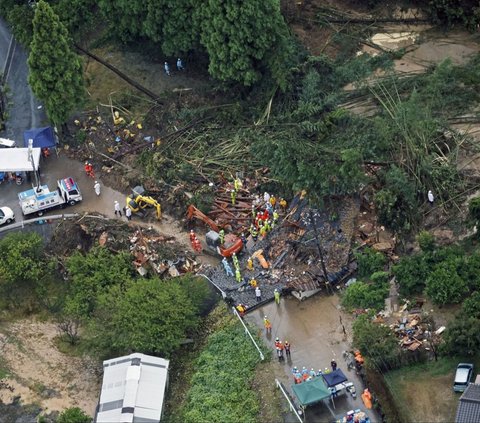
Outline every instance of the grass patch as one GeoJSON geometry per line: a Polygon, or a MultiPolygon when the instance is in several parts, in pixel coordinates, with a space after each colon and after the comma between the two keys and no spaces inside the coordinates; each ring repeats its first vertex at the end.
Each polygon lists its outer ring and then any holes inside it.
{"type": "Polygon", "coordinates": [[[480,357],[473,358],[457,357],[442,357],[436,362],[417,364],[388,372],[385,376],[386,381],[391,391],[397,406],[408,421],[450,422],[454,421],[459,395],[453,392],[453,382],[455,370],[458,363],[463,362],[472,362],[476,365],[475,375],[478,370],[480,363],[480,357]]]}
{"type": "Polygon", "coordinates": [[[73,345],[67,340],[65,336],[59,335],[52,339],[55,346],[60,352],[69,356],[76,357],[80,357],[84,355],[86,349],[86,345],[80,340],[74,345],[73,345]]]}

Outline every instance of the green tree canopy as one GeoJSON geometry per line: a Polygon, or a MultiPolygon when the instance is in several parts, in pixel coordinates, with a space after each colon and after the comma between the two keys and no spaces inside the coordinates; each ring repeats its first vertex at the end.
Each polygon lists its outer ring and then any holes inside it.
{"type": "Polygon", "coordinates": [[[71,256],[67,263],[67,268],[71,283],[71,287],[70,294],[66,301],[65,310],[66,314],[72,316],[85,318],[90,316],[96,308],[97,299],[99,294],[105,291],[111,286],[124,284],[132,279],[133,273],[133,269],[131,263],[131,255],[127,252],[123,252],[115,254],[104,248],[97,247],[85,254],[78,252],[71,256]]]}
{"type": "Polygon", "coordinates": [[[26,295],[31,293],[32,289],[41,278],[47,273],[48,267],[44,259],[42,251],[43,246],[41,237],[35,233],[27,233],[17,232],[8,235],[0,240],[0,287],[1,295],[16,304],[26,295]]]}
{"type": "Polygon", "coordinates": [[[397,340],[389,327],[373,323],[369,315],[362,315],[357,318],[353,324],[353,343],[355,347],[359,349],[364,356],[371,360],[372,364],[384,370],[395,367],[396,360],[400,352],[397,340]]]}
{"type": "Polygon", "coordinates": [[[190,300],[185,290],[177,280],[159,281],[157,278],[126,282],[124,289],[119,285],[112,286],[109,290],[99,296],[97,309],[92,320],[91,330],[95,335],[93,342],[101,352],[113,354],[122,354],[135,351],[168,356],[178,347],[188,331],[196,326],[198,320],[196,316],[197,309],[190,300]]]}
{"type": "Polygon", "coordinates": [[[47,2],[40,0],[35,7],[35,15],[33,21],[33,35],[28,62],[30,71],[29,82],[35,95],[44,102],[46,111],[49,118],[55,125],[60,125],[66,122],[69,116],[83,99],[84,95],[84,86],[82,68],[79,58],[72,50],[69,43],[69,36],[67,30],[47,2]]]}
{"type": "Polygon", "coordinates": [[[435,269],[431,272],[426,281],[426,292],[434,303],[441,305],[460,302],[468,291],[468,288],[466,283],[458,274],[454,263],[447,262],[437,265],[435,269]]]}
{"type": "MultiPolygon", "coordinates": [[[[208,0],[198,7],[197,11],[200,15],[201,29],[201,43],[206,49],[209,56],[209,71],[212,76],[222,81],[238,81],[246,86],[250,86],[261,79],[263,73],[276,68],[275,57],[282,57],[286,48],[283,44],[288,35],[288,29],[280,12],[280,4],[278,0],[208,0]]],[[[281,78],[276,78],[278,83],[281,78]]],[[[275,72],[280,76],[280,72],[275,72]]]]}
{"type": "Polygon", "coordinates": [[[480,326],[480,319],[460,313],[454,320],[449,323],[443,337],[444,341],[442,348],[443,353],[451,355],[465,355],[472,356],[478,354],[480,351],[480,332],[478,329],[480,326]]]}

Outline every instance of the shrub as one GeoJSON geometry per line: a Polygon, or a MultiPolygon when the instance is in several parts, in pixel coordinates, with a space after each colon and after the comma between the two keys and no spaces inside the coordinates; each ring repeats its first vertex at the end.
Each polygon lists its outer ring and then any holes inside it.
{"type": "Polygon", "coordinates": [[[422,293],[425,287],[425,282],[429,273],[429,269],[422,254],[418,254],[416,255],[403,257],[397,265],[393,266],[393,273],[396,277],[397,282],[399,285],[400,294],[406,297],[410,297],[422,293]]]}
{"type": "Polygon", "coordinates": [[[362,315],[357,318],[353,324],[353,345],[361,351],[368,359],[367,364],[372,364],[382,370],[386,370],[394,368],[400,352],[398,344],[394,334],[387,326],[379,325],[372,322],[370,316],[366,315],[362,315]]]}
{"type": "Polygon", "coordinates": [[[355,253],[355,257],[357,261],[358,267],[357,273],[359,278],[368,278],[374,273],[379,271],[383,271],[387,261],[386,257],[381,253],[374,250],[370,248],[364,248],[361,252],[355,253]]]}
{"type": "Polygon", "coordinates": [[[77,407],[73,407],[65,410],[59,415],[57,419],[57,423],[92,423],[92,418],[87,415],[84,411],[77,407]]]}
{"type": "Polygon", "coordinates": [[[384,283],[380,284],[368,283],[358,281],[347,288],[342,298],[342,305],[346,308],[350,310],[358,308],[381,310],[384,308],[384,302],[389,292],[388,285],[384,283]]]}
{"type": "Polygon", "coordinates": [[[417,235],[417,240],[422,251],[425,252],[431,252],[435,250],[435,240],[433,235],[427,231],[422,231],[417,235]]]}
{"type": "Polygon", "coordinates": [[[248,423],[257,421],[260,404],[255,391],[250,387],[255,375],[255,368],[259,360],[257,352],[251,343],[246,339],[244,329],[236,322],[231,320],[222,329],[209,337],[207,344],[196,362],[196,371],[192,378],[182,419],[185,423],[218,422],[235,421],[248,423]]]}
{"type": "Polygon", "coordinates": [[[449,323],[443,337],[445,343],[441,345],[441,352],[444,354],[458,356],[474,356],[480,352],[480,332],[478,329],[480,326],[480,319],[473,317],[466,316],[462,313],[455,317],[455,319],[449,323]]]}
{"type": "Polygon", "coordinates": [[[462,306],[462,311],[465,316],[472,317],[479,319],[480,319],[480,291],[475,291],[470,297],[465,300],[462,306]]]}
{"type": "Polygon", "coordinates": [[[438,265],[428,277],[426,283],[426,292],[435,304],[442,305],[460,302],[468,291],[467,283],[458,275],[456,267],[450,263],[443,263],[438,265]]]}

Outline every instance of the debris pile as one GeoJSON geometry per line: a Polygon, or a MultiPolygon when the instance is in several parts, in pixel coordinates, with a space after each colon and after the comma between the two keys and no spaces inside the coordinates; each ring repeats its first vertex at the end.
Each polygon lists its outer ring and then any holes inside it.
{"type": "Polygon", "coordinates": [[[139,273],[143,276],[147,273],[147,265],[159,276],[167,275],[174,277],[184,273],[197,271],[200,266],[193,258],[184,256],[175,258],[175,260],[165,259],[163,253],[165,243],[172,244],[175,242],[175,237],[171,236],[155,235],[146,235],[142,229],[138,229],[130,238],[130,251],[136,259],[132,262],[139,273]]]}
{"type": "MultiPolygon", "coordinates": [[[[264,237],[260,237],[256,240],[250,235],[247,239],[243,252],[238,259],[241,278],[237,279],[222,266],[210,270],[208,275],[217,287],[223,291],[228,301],[235,305],[242,304],[249,311],[266,302],[273,300],[275,290],[286,292],[291,291],[300,299],[311,295],[321,289],[333,290],[333,286],[340,283],[355,271],[356,267],[351,255],[351,242],[354,232],[354,220],[358,212],[358,202],[353,199],[346,199],[336,205],[335,212],[310,208],[304,192],[294,198],[287,212],[281,212],[277,225],[264,237]],[[255,294],[255,288],[258,284],[262,293],[260,301],[255,294]]],[[[245,226],[249,225],[253,220],[252,205],[255,211],[257,203],[260,210],[266,202],[248,193],[242,199],[245,203],[235,211],[227,206],[227,197],[228,187],[224,187],[215,201],[217,208],[215,213],[211,216],[216,218],[216,223],[224,219],[225,225],[236,220],[228,220],[232,213],[241,218],[235,222],[246,222],[245,226]]],[[[237,229],[243,227],[237,223],[237,229]]]]}

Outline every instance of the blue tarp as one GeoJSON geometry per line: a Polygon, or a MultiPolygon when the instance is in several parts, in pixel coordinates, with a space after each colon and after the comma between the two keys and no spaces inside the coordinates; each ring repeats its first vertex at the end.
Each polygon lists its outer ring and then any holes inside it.
{"type": "Polygon", "coordinates": [[[24,132],[24,143],[25,147],[28,147],[28,140],[33,138],[33,147],[42,148],[55,147],[56,143],[53,128],[51,127],[44,127],[42,128],[37,128],[28,130],[24,132]]]}
{"type": "Polygon", "coordinates": [[[344,374],[340,369],[336,369],[335,371],[328,373],[322,375],[328,387],[334,387],[334,386],[347,381],[348,380],[344,374]]]}

